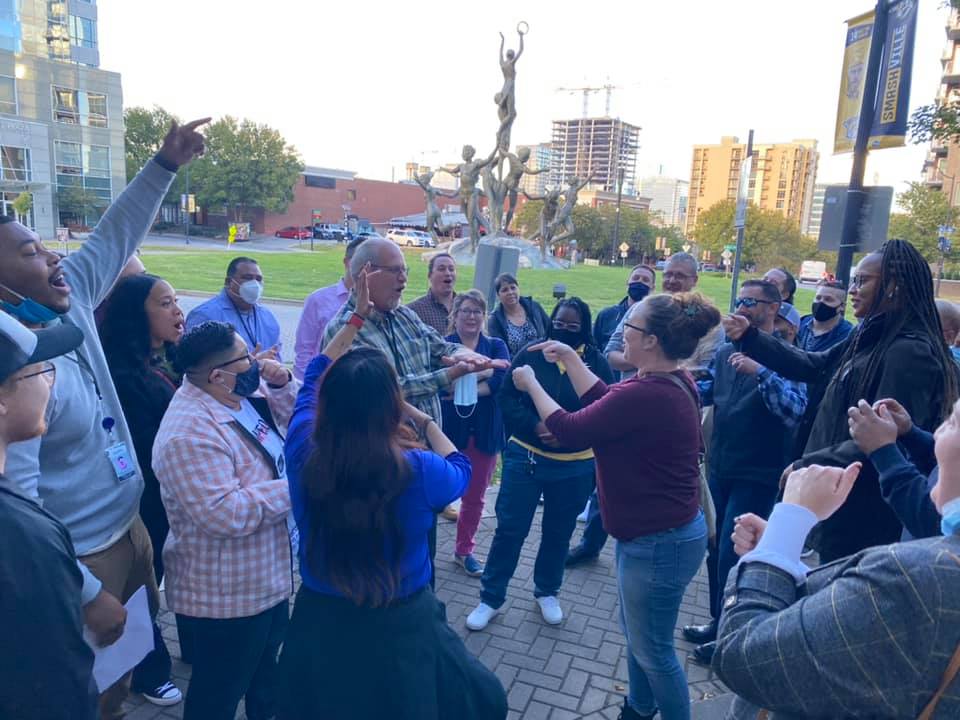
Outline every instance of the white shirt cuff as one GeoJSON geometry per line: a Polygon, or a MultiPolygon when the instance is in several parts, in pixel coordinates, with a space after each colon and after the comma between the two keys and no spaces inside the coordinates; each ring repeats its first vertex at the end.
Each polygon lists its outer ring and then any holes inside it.
{"type": "Polygon", "coordinates": [[[774,507],[766,529],[756,548],[741,558],[740,563],[761,562],[774,566],[792,575],[799,585],[804,581],[809,568],[800,559],[806,537],[818,521],[816,515],[808,509],[798,505],[780,502],[774,507]]]}

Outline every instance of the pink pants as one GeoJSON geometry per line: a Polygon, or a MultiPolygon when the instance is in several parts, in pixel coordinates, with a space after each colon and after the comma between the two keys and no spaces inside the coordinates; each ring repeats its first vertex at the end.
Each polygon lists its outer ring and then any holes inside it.
{"type": "Polygon", "coordinates": [[[475,448],[474,438],[471,437],[466,448],[461,451],[471,460],[472,472],[469,484],[462,498],[457,524],[456,543],[456,555],[463,556],[471,554],[475,548],[474,537],[482,517],[485,492],[489,484],[496,465],[496,455],[490,455],[475,448]]]}

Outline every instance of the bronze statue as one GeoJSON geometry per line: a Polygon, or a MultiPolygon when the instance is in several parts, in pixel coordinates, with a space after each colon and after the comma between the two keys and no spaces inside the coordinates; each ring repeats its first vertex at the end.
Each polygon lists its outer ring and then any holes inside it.
{"type": "Polygon", "coordinates": [[[500,235],[503,229],[503,212],[507,189],[506,183],[498,179],[493,172],[494,164],[492,163],[483,168],[481,172],[484,189],[488,202],[489,217],[493,234],[500,235]]]}
{"type": "Polygon", "coordinates": [[[464,145],[462,153],[463,162],[452,169],[438,168],[439,171],[460,177],[460,188],[459,193],[462,211],[466,217],[470,228],[471,249],[475,252],[479,239],[479,229],[482,224],[488,231],[490,230],[480,212],[479,203],[479,190],[477,186],[481,170],[492,163],[498,154],[496,147],[487,159],[479,161],[473,160],[476,150],[470,145],[464,145]]]}
{"type": "Polygon", "coordinates": [[[528,242],[539,243],[542,258],[546,257],[546,251],[552,240],[552,235],[554,228],[554,220],[558,211],[561,192],[560,188],[548,189],[543,196],[532,196],[523,190],[523,194],[529,201],[542,200],[544,204],[539,217],[539,229],[529,238],[528,242]]]}
{"type": "Polygon", "coordinates": [[[593,179],[589,177],[581,182],[576,176],[569,178],[568,186],[564,191],[564,202],[552,224],[550,233],[554,242],[560,242],[573,235],[575,228],[572,218],[572,212],[577,202],[578,193],[593,179]],[[552,234],[562,225],[563,231],[558,234],[552,234]]]}
{"type": "Polygon", "coordinates": [[[424,191],[426,200],[425,219],[426,228],[431,234],[436,242],[439,242],[439,235],[447,233],[453,227],[442,224],[442,212],[436,201],[437,196],[452,198],[458,197],[456,192],[446,193],[430,185],[434,173],[430,171],[418,176],[414,174],[414,180],[424,191]]]}
{"type": "Polygon", "coordinates": [[[506,189],[506,197],[510,200],[510,205],[502,227],[509,228],[511,222],[517,206],[518,196],[518,191],[523,174],[535,175],[547,172],[548,168],[532,170],[526,167],[526,162],[530,159],[531,150],[527,147],[521,147],[516,154],[507,152],[501,154],[501,173],[503,161],[507,160],[509,169],[503,182],[506,189]]]}

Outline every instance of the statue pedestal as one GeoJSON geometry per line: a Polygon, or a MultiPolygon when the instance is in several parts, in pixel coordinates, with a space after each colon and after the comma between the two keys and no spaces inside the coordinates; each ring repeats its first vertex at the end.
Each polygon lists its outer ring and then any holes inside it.
{"type": "MultiPolygon", "coordinates": [[[[520,267],[536,269],[567,269],[570,265],[569,261],[560,259],[548,254],[542,258],[539,245],[518,237],[501,234],[481,238],[480,244],[517,248],[520,253],[520,267]]],[[[474,266],[476,261],[476,253],[471,250],[470,238],[463,238],[447,244],[442,244],[436,252],[446,252],[450,254],[458,265],[474,266]]],[[[424,254],[428,256],[437,253],[424,254]]]]}

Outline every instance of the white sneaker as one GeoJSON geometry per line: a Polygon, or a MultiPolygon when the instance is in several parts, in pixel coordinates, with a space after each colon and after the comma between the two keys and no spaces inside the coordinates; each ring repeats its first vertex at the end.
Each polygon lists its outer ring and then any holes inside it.
{"type": "Polygon", "coordinates": [[[536,598],[538,604],[544,621],[550,625],[556,625],[561,623],[563,619],[563,613],[556,596],[544,596],[536,598]]]}
{"type": "Polygon", "coordinates": [[[588,520],[590,508],[590,501],[588,500],[586,505],[582,513],[577,516],[577,523],[586,523],[588,520]]]}
{"type": "Polygon", "coordinates": [[[476,631],[483,630],[494,616],[500,611],[482,602],[468,615],[466,622],[466,626],[469,630],[476,631]]]}

